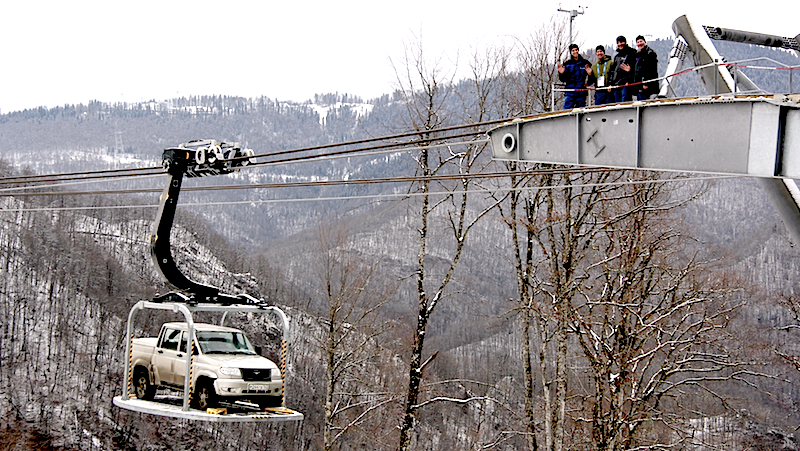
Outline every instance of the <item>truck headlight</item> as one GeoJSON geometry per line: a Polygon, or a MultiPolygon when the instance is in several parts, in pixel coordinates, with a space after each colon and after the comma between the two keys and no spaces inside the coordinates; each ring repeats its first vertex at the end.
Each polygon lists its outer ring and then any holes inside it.
{"type": "Polygon", "coordinates": [[[222,367],[218,370],[223,374],[228,376],[237,377],[242,377],[242,374],[240,369],[239,368],[227,367],[222,367]]]}

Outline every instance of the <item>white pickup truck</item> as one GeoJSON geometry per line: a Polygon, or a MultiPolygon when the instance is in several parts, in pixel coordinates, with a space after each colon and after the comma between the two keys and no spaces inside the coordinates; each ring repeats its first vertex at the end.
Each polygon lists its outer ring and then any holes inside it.
{"type": "MultiPolygon", "coordinates": [[[[218,405],[222,402],[248,401],[261,407],[276,407],[282,404],[283,383],[280,371],[274,362],[260,355],[242,331],[234,328],[200,323],[195,323],[196,347],[192,362],[192,407],[204,410],[218,405]]],[[[133,339],[132,344],[131,366],[133,370],[132,384],[137,398],[152,401],[159,386],[183,389],[186,378],[187,345],[189,332],[187,322],[173,322],[163,324],[158,337],[133,339]]]]}

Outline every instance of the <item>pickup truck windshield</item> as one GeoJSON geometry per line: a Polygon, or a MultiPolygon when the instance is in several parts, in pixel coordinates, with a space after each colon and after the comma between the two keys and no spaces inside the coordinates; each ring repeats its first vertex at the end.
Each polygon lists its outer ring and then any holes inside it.
{"type": "Polygon", "coordinates": [[[201,351],[205,354],[236,354],[257,355],[249,341],[243,333],[239,332],[206,331],[197,333],[197,337],[201,351]]]}

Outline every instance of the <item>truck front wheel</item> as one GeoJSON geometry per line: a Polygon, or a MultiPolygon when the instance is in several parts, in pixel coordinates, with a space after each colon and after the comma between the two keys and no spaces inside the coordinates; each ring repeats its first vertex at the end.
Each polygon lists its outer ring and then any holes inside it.
{"type": "Polygon", "coordinates": [[[213,383],[213,382],[207,379],[202,379],[197,382],[197,384],[194,395],[193,400],[196,407],[201,410],[205,410],[209,408],[213,408],[217,406],[217,398],[213,383]]]}
{"type": "Polygon", "coordinates": [[[156,392],[156,387],[150,383],[148,371],[145,369],[140,367],[135,370],[133,382],[136,398],[144,400],[153,400],[156,392]]]}

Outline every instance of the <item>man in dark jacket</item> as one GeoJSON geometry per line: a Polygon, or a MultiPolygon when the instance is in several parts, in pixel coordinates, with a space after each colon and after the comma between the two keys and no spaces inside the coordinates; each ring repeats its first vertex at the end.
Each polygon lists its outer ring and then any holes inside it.
{"type": "Polygon", "coordinates": [[[635,63],[635,51],[627,45],[626,37],[622,36],[617,36],[617,50],[612,67],[612,77],[611,84],[619,87],[614,89],[613,93],[615,102],[628,102],[632,100],[632,87],[625,86],[633,82],[633,70],[635,63]]]}
{"type": "Polygon", "coordinates": [[[636,39],[636,43],[638,50],[635,57],[636,59],[634,73],[634,81],[642,84],[637,86],[638,90],[637,95],[638,100],[646,100],[659,93],[658,70],[658,65],[657,54],[647,45],[643,36],[639,35],[636,39]]]}
{"type": "Polygon", "coordinates": [[[557,67],[559,75],[559,80],[565,83],[567,91],[565,92],[564,109],[568,109],[586,106],[587,91],[585,90],[586,86],[587,75],[591,72],[591,63],[582,57],[576,44],[571,44],[569,48],[571,56],[563,65],[559,64],[557,67]]]}

